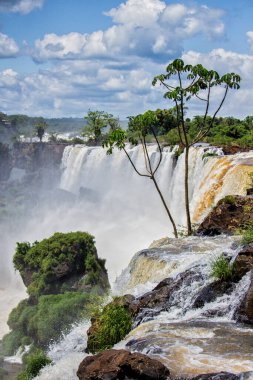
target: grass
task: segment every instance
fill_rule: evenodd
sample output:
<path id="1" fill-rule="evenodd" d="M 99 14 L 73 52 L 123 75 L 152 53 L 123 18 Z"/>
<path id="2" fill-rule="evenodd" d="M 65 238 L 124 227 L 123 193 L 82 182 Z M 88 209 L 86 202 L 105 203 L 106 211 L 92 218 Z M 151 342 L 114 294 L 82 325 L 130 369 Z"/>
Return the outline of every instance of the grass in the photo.
<path id="1" fill-rule="evenodd" d="M 253 243 L 253 220 L 242 232 L 242 242 L 241 240 L 242 245 L 246 245 L 252 243 Z"/>
<path id="2" fill-rule="evenodd" d="M 221 255 L 215 259 L 211 264 L 211 276 L 219 280 L 227 281 L 232 279 L 234 275 L 234 266 L 230 264 L 230 263 L 227 258 L 226 259 L 224 255 Z"/>
<path id="3" fill-rule="evenodd" d="M 108 349 L 120 341 L 130 332 L 132 324 L 132 319 L 130 313 L 122 305 L 116 304 L 112 302 L 104 307 L 103 311 L 99 311 L 94 315 L 95 321 L 95 326 L 94 333 L 89 337 L 87 349 L 88 351 L 93 353 Z"/>
<path id="4" fill-rule="evenodd" d="M 40 372 L 42 368 L 51 363 L 51 361 L 47 356 L 42 350 L 35 350 L 35 351 L 27 356 L 26 357 L 24 361 L 25 361 L 25 369 L 18 375 L 17 380 L 28 380 L 32 379 L 37 376 Z"/>

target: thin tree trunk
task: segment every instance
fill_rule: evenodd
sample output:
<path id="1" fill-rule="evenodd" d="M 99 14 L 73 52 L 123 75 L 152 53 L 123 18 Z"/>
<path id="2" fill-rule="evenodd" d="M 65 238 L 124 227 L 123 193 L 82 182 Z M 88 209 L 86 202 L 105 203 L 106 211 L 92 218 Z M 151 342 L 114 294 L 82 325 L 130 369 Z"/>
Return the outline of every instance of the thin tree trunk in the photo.
<path id="1" fill-rule="evenodd" d="M 187 232 L 188 236 L 192 235 L 192 228 L 190 212 L 189 197 L 189 149 L 188 145 L 185 149 L 185 182 L 185 203 L 187 222 Z"/>
<path id="2" fill-rule="evenodd" d="M 157 182 L 153 174 L 150 178 L 151 178 L 155 186 L 165 208 L 170 220 L 172 224 L 175 238 L 178 238 L 178 234 L 177 230 L 176 225 L 169 210 L 164 198 L 161 192 Z"/>

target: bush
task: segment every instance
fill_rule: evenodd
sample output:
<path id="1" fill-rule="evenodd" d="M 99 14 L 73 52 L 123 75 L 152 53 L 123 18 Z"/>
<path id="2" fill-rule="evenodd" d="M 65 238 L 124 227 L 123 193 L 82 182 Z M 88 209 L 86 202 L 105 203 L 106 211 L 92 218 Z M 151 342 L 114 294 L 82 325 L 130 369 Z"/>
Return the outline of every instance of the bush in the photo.
<path id="1" fill-rule="evenodd" d="M 112 346 L 120 341 L 130 332 L 132 324 L 132 319 L 130 313 L 121 305 L 112 302 L 104 307 L 103 311 L 100 311 L 95 314 L 95 328 L 94 333 L 89 338 L 88 345 L 87 349 L 93 353 L 107 349 L 111 348 Z"/>
<path id="2" fill-rule="evenodd" d="M 244 245 L 248 244 L 253 243 L 253 222 L 251 222 L 242 232 L 242 239 L 241 243 Z"/>
<path id="3" fill-rule="evenodd" d="M 94 237 L 87 233 L 81 232 L 73 232 L 65 234 L 61 233 L 56 233 L 51 237 L 40 242 L 35 242 L 32 244 L 25 242 L 21 243 L 17 243 L 17 246 L 13 261 L 15 269 L 19 270 L 22 277 L 25 283 L 28 287 L 28 293 L 35 298 L 43 294 L 58 293 L 62 292 L 61 288 L 64 283 L 64 290 L 71 290 L 73 285 L 73 281 L 77 280 L 77 276 L 81 276 L 89 272 L 94 271 L 97 282 L 94 281 L 94 284 L 99 283 L 100 279 L 100 272 L 105 272 L 104 261 L 98 259 L 96 249 L 94 243 Z M 91 257 L 95 263 L 91 269 L 89 264 Z"/>
<path id="4" fill-rule="evenodd" d="M 42 368 L 51 363 L 51 361 L 47 356 L 42 350 L 37 350 L 25 357 L 25 369 L 18 375 L 17 380 L 28 380 L 32 379 L 37 376 L 40 372 Z"/>
<path id="5" fill-rule="evenodd" d="M 11 355 L 15 353 L 20 346 L 23 346 L 32 342 L 41 347 L 47 346 L 51 341 L 56 340 L 61 337 L 62 333 L 68 331 L 72 324 L 81 318 L 89 315 L 90 304 L 98 299 L 89 294 L 77 292 L 68 292 L 64 294 L 41 296 L 38 300 L 38 304 L 34 305 L 30 305 L 28 300 L 23 301 L 9 314 L 8 325 L 13 331 L 5 336 L 2 343 L 4 355 Z"/>
<path id="6" fill-rule="evenodd" d="M 211 276 L 219 280 L 222 280 L 227 281 L 232 279 L 234 275 L 234 265 L 231 265 L 229 261 L 226 259 L 224 255 L 222 255 L 218 257 L 211 263 Z"/>
<path id="7" fill-rule="evenodd" d="M 236 200 L 235 196 L 231 195 L 226 195 L 228 196 L 225 196 L 223 200 L 224 200 L 225 203 L 230 205 L 235 206 L 236 204 Z"/>

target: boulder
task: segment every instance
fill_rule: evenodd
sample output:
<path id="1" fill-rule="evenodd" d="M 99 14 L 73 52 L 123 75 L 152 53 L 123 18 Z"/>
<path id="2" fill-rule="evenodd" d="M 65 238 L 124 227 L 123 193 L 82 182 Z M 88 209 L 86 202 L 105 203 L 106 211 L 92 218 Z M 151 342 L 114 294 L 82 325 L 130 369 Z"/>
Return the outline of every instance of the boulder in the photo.
<path id="1" fill-rule="evenodd" d="M 198 375 L 199 376 L 195 377 L 192 379 L 190 380 L 240 380 L 241 378 L 241 376 L 226 372 L 221 372 L 219 373 L 214 373 Z"/>
<path id="2" fill-rule="evenodd" d="M 193 308 L 202 308 L 205 304 L 213 301 L 224 294 L 231 294 L 234 289 L 234 284 L 230 281 L 217 280 L 217 281 L 211 283 L 203 287 L 201 291 L 199 293 L 193 304 Z"/>
<path id="3" fill-rule="evenodd" d="M 239 252 L 236 258 L 234 263 L 235 267 L 236 275 L 241 278 L 242 277 L 249 271 L 253 268 L 253 243 L 250 243 L 243 247 L 242 248 Z"/>
<path id="4" fill-rule="evenodd" d="M 124 350 L 118 350 L 110 349 L 102 352 L 94 356 L 89 356 L 84 359 L 79 366 L 77 373 L 79 380 L 116 380 L 120 379 L 129 380 L 163 380 L 170 379 L 170 371 L 163 364 L 156 360 L 152 359 L 145 355 L 138 353 L 134 353 Z"/>
<path id="5" fill-rule="evenodd" d="M 238 309 L 237 313 L 237 317 L 240 322 L 248 323 L 253 324 L 253 270 L 251 270 L 250 281 L 250 285 L 246 294 L 243 300 Z"/>
<path id="6" fill-rule="evenodd" d="M 235 232 L 249 224 L 249 222 L 253 220 L 253 196 L 245 196 L 229 195 L 222 199 L 221 199 L 209 214 L 200 225 L 197 230 L 197 234 L 211 236 L 223 234 L 234 234 Z"/>

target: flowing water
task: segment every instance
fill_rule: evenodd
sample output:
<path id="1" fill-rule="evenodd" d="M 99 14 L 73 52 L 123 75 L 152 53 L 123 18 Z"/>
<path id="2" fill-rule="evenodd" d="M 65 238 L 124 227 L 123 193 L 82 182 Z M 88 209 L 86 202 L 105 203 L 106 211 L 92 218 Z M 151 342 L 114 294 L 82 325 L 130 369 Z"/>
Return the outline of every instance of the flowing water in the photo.
<path id="1" fill-rule="evenodd" d="M 57 190 L 48 183 L 38 192 L 38 202 L 31 202 L 29 213 L 26 209 L 16 223 L 13 219 L 5 228 L 5 242 L 1 254 L 0 305 L 0 334 L 6 331 L 5 321 L 10 310 L 19 299 L 24 297 L 24 288 L 12 268 L 11 257 L 15 249 L 15 241 L 33 241 L 42 239 L 57 231 L 65 232 L 77 230 L 87 231 L 95 236 L 99 256 L 105 258 L 111 281 L 115 279 L 128 264 L 135 252 L 148 246 L 150 242 L 164 236 L 172 236 L 171 227 L 159 198 L 151 181 L 136 174 L 122 152 L 116 152 L 111 156 L 107 156 L 104 150 L 98 147 L 70 146 L 65 148 L 62 160 L 62 175 Z M 253 171 L 253 151 L 232 156 L 223 156 L 221 150 L 215 148 L 199 147 L 191 150 L 190 159 L 190 206 L 194 222 L 199 222 L 219 199 L 228 194 L 246 194 L 247 173 Z M 175 160 L 174 152 L 169 149 L 164 149 L 162 161 L 156 177 L 178 225 L 185 226 L 183 181 L 184 155 Z M 205 256 L 208 249 L 204 252 L 195 251 L 201 242 L 196 241 L 187 254 L 182 252 L 182 247 L 177 250 L 182 253 L 182 263 L 171 257 L 169 266 L 163 259 L 153 260 L 156 280 L 165 276 L 174 276 L 188 266 L 195 265 L 198 257 Z M 154 284 L 152 276 L 144 281 L 133 278 L 127 286 L 135 293 L 143 291 Z M 140 171 L 144 172 L 145 168 L 140 147 L 128 147 L 129 154 Z M 155 146 L 149 145 L 152 164 L 158 163 L 159 155 Z M 149 273 L 152 266 L 149 261 L 140 265 L 136 270 L 141 278 L 142 266 L 149 265 L 145 272 Z M 67 362 L 67 356 L 76 356 L 74 351 L 55 361 Z M 211 243 L 209 251 L 219 250 L 218 244 Z M 214 157 L 202 158 L 205 152 L 216 153 Z M 122 287 L 119 282 L 117 291 Z M 15 293 L 17 300 L 11 296 Z"/>

